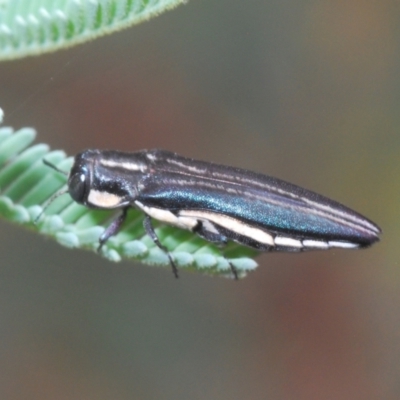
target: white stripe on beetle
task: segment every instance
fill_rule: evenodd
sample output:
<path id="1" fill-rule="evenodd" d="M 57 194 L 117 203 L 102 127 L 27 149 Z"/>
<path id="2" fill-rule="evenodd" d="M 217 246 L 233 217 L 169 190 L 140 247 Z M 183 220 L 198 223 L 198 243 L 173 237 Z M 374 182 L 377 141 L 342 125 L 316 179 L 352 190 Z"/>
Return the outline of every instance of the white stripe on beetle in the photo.
<path id="1" fill-rule="evenodd" d="M 188 210 L 183 210 L 179 212 L 179 216 L 196 218 L 196 219 L 208 221 L 212 222 L 239 235 L 252 239 L 260 243 L 267 245 L 274 246 L 273 236 L 258 228 L 255 228 L 243 222 L 228 216 L 216 213 L 206 211 Z"/>

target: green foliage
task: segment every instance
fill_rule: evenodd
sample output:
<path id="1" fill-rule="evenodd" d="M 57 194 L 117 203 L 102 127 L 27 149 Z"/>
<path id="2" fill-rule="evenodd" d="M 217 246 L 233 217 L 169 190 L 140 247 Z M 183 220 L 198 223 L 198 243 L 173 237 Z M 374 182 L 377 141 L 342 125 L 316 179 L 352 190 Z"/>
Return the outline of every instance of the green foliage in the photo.
<path id="1" fill-rule="evenodd" d="M 55 193 L 66 188 L 66 177 L 43 164 L 44 158 L 62 170 L 69 171 L 73 161 L 72 158 L 67 158 L 63 151 L 50 151 L 48 146 L 44 144 L 31 145 L 35 137 L 35 131 L 28 127 L 15 132 L 11 128 L 3 127 L 0 131 L 0 216 L 6 219 L 25 226 L 42 234 L 53 238 L 59 243 L 70 248 L 80 248 L 96 251 L 99 237 L 107 226 L 115 217 L 115 212 L 99 210 L 90 210 L 74 202 L 68 194 L 61 195 L 52 202 L 42 215 L 43 209 Z M 179 268 L 195 270 L 206 273 L 231 277 L 230 265 L 219 248 L 189 232 L 169 226 L 158 224 L 155 230 L 161 241 L 171 252 Z M 124 224 L 122 231 L 108 241 L 100 254 L 112 261 L 119 261 L 124 258 L 135 259 L 148 264 L 170 267 L 167 256 L 160 250 L 144 232 L 143 223 L 143 214 L 132 207 Z M 257 266 L 256 261 L 247 257 L 257 253 L 245 247 L 230 243 L 223 253 L 237 269 L 240 277 L 245 276 L 247 271 L 252 270 Z"/>
<path id="2" fill-rule="evenodd" d="M 53 51 L 80 43 L 121 29 L 126 28 L 155 16 L 186 1 L 183 0 L 35 0 L 0 0 L 0 60 L 11 59 Z"/>

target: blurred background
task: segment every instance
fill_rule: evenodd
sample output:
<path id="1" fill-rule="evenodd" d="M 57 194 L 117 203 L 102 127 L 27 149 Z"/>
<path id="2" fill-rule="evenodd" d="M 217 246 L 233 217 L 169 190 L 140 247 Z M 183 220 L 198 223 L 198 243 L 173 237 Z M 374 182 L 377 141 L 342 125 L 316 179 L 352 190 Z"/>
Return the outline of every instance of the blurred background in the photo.
<path id="1" fill-rule="evenodd" d="M 15 127 L 32 126 L 38 130 L 38 140 L 73 154 L 88 147 L 132 150 L 159 147 L 206 160 L 248 168 L 285 179 L 340 201 L 378 223 L 383 230 L 382 242 L 365 251 L 339 251 L 261 255 L 258 269 L 240 282 L 183 272 L 177 281 L 169 269 L 153 268 L 130 262 L 114 264 L 91 253 L 69 250 L 1 220 L 0 226 L 0 398 L 40 400 L 171 399 L 400 399 L 400 249 L 399 242 L 400 156 L 400 2 L 393 0 L 280 1 L 190 0 L 188 4 L 133 28 L 66 51 L 0 64 L 0 104 L 6 115 L 5 124 Z"/>

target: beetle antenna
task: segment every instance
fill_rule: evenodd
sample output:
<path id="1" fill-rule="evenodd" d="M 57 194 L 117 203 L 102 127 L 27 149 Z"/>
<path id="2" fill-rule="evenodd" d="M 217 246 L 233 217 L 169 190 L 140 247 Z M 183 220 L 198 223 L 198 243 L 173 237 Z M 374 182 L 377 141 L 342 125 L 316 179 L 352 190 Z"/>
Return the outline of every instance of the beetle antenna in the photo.
<path id="1" fill-rule="evenodd" d="M 45 211 L 48 207 L 55 199 L 64 194 L 68 193 L 68 189 L 64 189 L 57 192 L 50 197 L 44 204 L 41 211 L 34 221 L 34 224 L 37 224 L 39 220 Z M 62 174 L 68 177 L 68 173 L 60 169 L 52 163 L 45 159 L 42 159 L 43 163 L 47 166 Z"/>
<path id="2" fill-rule="evenodd" d="M 68 189 L 62 189 L 64 190 L 60 190 L 51 196 L 44 204 L 41 211 L 38 216 L 34 219 L 34 224 L 36 225 L 41 217 L 44 213 L 47 208 L 49 207 L 52 202 L 60 196 L 65 194 L 68 193 Z"/>
<path id="3" fill-rule="evenodd" d="M 56 166 L 50 162 L 45 159 L 42 160 L 45 165 L 66 176 L 68 176 L 68 173 L 60 169 Z"/>

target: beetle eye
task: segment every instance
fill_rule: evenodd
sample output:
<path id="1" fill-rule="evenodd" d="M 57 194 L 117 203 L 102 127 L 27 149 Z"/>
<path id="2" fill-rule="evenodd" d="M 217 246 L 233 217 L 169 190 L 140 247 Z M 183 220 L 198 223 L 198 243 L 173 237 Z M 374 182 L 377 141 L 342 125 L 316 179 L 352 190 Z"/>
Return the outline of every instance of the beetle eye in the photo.
<path id="1" fill-rule="evenodd" d="M 73 199 L 74 200 L 79 203 L 83 203 L 85 198 L 86 186 L 86 175 L 83 173 L 76 173 L 70 177 L 68 184 L 69 189 L 69 193 Z"/>

